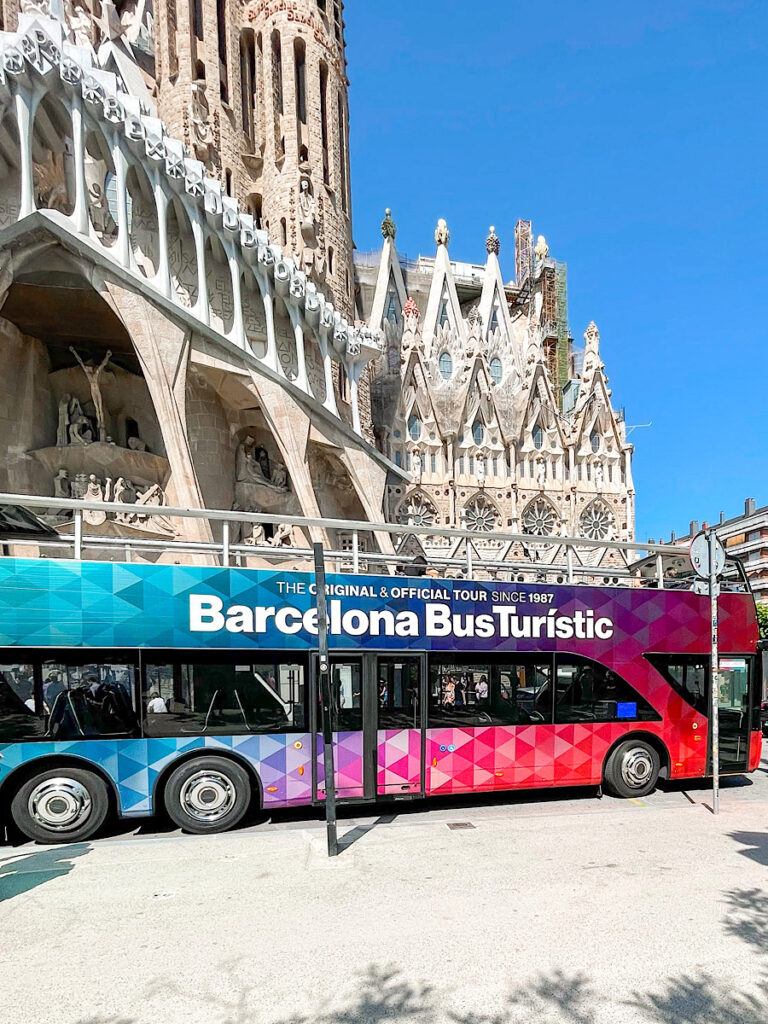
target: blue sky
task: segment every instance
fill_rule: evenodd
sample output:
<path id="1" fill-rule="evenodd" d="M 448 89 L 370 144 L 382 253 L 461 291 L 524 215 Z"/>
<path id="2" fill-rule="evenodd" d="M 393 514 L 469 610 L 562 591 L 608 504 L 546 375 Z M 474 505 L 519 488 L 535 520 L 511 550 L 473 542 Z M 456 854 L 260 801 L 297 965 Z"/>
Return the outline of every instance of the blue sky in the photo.
<path id="1" fill-rule="evenodd" d="M 534 233 L 545 233 L 553 256 L 568 263 L 571 330 L 579 345 L 590 318 L 596 320 L 616 405 L 625 405 L 628 424 L 654 424 L 633 430 L 639 538 L 681 534 L 690 520 L 738 514 L 747 496 L 768 504 L 768 457 L 765 401 L 768 384 L 767 209 L 768 4 L 763 0 L 710 0 L 640 3 L 556 0 L 547 3 L 349 0 L 346 9 L 350 90 L 354 237 L 359 250 L 378 248 L 384 206 L 392 206 L 401 254 L 432 254 L 435 220 L 447 217 L 453 258 L 482 262 L 488 225 L 494 224 L 501 240 L 504 278 L 514 277 L 513 227 L 519 217 L 533 220 Z"/>

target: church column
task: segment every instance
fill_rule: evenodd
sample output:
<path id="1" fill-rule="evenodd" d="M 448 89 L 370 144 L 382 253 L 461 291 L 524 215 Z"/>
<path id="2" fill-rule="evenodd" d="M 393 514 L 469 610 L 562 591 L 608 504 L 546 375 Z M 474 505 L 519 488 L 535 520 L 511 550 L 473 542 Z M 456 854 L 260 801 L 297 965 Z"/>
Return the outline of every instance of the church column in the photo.
<path id="1" fill-rule="evenodd" d="M 196 202 L 191 209 L 191 222 L 196 254 L 198 285 L 198 298 L 195 308 L 195 314 L 204 324 L 210 325 L 205 256 L 205 232 L 202 220 L 203 215 L 200 207 Z"/>
<path id="2" fill-rule="evenodd" d="M 71 114 L 72 116 L 75 175 L 75 203 L 72 215 L 76 231 L 81 234 L 88 234 L 88 213 L 87 190 L 85 176 L 85 145 L 83 123 L 82 96 L 75 92 Z"/>
<path id="3" fill-rule="evenodd" d="M 315 336 L 320 349 L 323 366 L 326 396 L 323 405 L 332 415 L 338 417 L 338 408 L 336 403 L 332 367 L 332 363 L 327 340 L 318 331 Z"/>
<path id="4" fill-rule="evenodd" d="M 238 346 L 245 350 L 247 348 L 243 314 L 241 284 L 241 269 L 233 244 L 227 243 L 226 248 L 232 283 L 232 289 L 234 313 L 232 339 Z"/>
<path id="5" fill-rule="evenodd" d="M 34 196 L 34 178 L 32 152 L 32 127 L 34 107 L 32 98 L 30 94 L 17 88 L 15 95 L 15 108 L 20 151 L 20 169 L 21 179 L 19 220 L 35 211 L 36 207 Z"/>
<path id="6" fill-rule="evenodd" d="M 350 390 L 352 418 L 352 423 L 353 429 L 358 435 L 362 436 L 362 432 L 359 408 L 358 384 L 364 364 L 345 362 L 345 367 L 350 385 Z"/>
<path id="7" fill-rule="evenodd" d="M 171 288 L 168 244 L 167 219 L 168 199 L 163 186 L 160 172 L 157 166 L 153 165 L 151 169 L 151 176 L 158 226 L 158 268 L 155 278 L 155 284 L 166 298 L 171 298 Z"/>
<path id="8" fill-rule="evenodd" d="M 117 139 L 117 131 L 115 130 L 112 136 L 112 155 L 116 178 L 116 195 L 118 234 L 116 247 L 120 263 L 125 267 L 130 267 L 130 236 L 128 220 L 127 197 L 127 167 L 125 157 Z"/>
<path id="9" fill-rule="evenodd" d="M 292 303 L 286 303 L 294 333 L 297 356 L 297 373 L 296 386 L 308 394 L 310 393 L 306 365 L 306 358 L 304 342 L 304 335 L 303 324 L 301 316 Z"/>
<path id="10" fill-rule="evenodd" d="M 278 361 L 274 315 L 274 298 L 272 288 L 268 279 L 259 274 L 257 280 L 265 310 L 265 321 L 267 340 L 267 350 L 264 362 L 274 372 L 278 373 Z"/>

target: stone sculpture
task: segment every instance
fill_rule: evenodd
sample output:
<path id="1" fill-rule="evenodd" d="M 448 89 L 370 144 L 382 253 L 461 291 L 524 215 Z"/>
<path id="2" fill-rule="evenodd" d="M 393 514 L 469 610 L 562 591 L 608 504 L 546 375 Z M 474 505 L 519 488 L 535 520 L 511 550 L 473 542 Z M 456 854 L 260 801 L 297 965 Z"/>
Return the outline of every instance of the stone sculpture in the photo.
<path id="1" fill-rule="evenodd" d="M 543 261 L 549 257 L 549 247 L 544 236 L 540 234 L 537 238 L 536 244 L 534 249 L 534 253 L 537 261 Z"/>
<path id="2" fill-rule="evenodd" d="M 36 198 L 38 207 L 65 212 L 71 212 L 67 209 L 69 204 L 64 166 L 64 157 L 48 151 L 44 163 L 36 163 Z"/>
<path id="3" fill-rule="evenodd" d="M 271 468 L 269 455 L 265 447 L 256 445 L 254 438 L 250 435 L 238 444 L 236 455 L 236 483 L 257 484 L 279 490 L 288 490 L 287 470 L 284 465 L 278 461 Z"/>
<path id="4" fill-rule="evenodd" d="M 86 5 L 76 0 L 65 0 L 65 11 L 70 30 L 74 43 L 78 46 L 87 48 L 91 46 L 92 38 L 93 15 Z"/>
<path id="5" fill-rule="evenodd" d="M 70 404 L 72 400 L 72 395 L 66 394 L 59 400 L 58 407 L 57 446 L 65 446 L 69 444 L 70 440 L 69 436 L 70 418 Z"/>
<path id="6" fill-rule="evenodd" d="M 95 440 L 93 425 L 90 419 L 84 412 L 77 398 L 72 398 L 69 404 L 68 415 L 68 444 L 88 445 Z"/>
<path id="7" fill-rule="evenodd" d="M 273 547 L 288 547 L 293 546 L 292 528 L 290 524 L 283 523 L 276 526 L 271 542 Z"/>
<path id="8" fill-rule="evenodd" d="M 387 208 L 385 211 L 385 217 L 381 225 L 381 231 L 384 238 L 390 238 L 394 240 L 396 236 L 396 225 L 391 215 L 391 209 Z"/>
<path id="9" fill-rule="evenodd" d="M 83 498 L 86 493 L 88 485 L 88 474 L 82 473 L 77 473 L 72 484 L 71 491 L 72 498 Z"/>
<path id="10" fill-rule="evenodd" d="M 252 436 L 248 436 L 237 446 L 236 459 L 236 482 L 263 483 L 268 481 L 255 454 L 255 442 Z"/>
<path id="11" fill-rule="evenodd" d="M 287 489 L 287 470 L 283 463 L 278 461 L 275 464 L 272 470 L 271 482 L 276 488 L 283 489 Z"/>
<path id="12" fill-rule="evenodd" d="M 70 350 L 77 360 L 86 375 L 96 413 L 98 436 L 99 441 L 107 441 L 106 423 L 104 405 L 99 382 L 99 378 L 112 356 L 112 351 L 108 350 L 102 362 L 97 366 L 93 360 L 85 364 L 74 347 L 70 346 Z"/>
<path id="13" fill-rule="evenodd" d="M 72 486 L 68 472 L 65 468 L 61 468 L 53 479 L 54 493 L 54 497 L 69 499 L 72 495 Z"/>
<path id="14" fill-rule="evenodd" d="M 192 148 L 196 159 L 207 165 L 215 164 L 215 137 L 210 121 L 210 110 L 205 91 L 205 83 L 197 81 L 191 84 L 191 99 L 189 105 L 189 118 L 192 130 Z"/>
<path id="15" fill-rule="evenodd" d="M 95 474 L 91 473 L 88 477 L 88 481 L 85 493 L 83 496 L 84 500 L 91 502 L 99 502 L 105 500 L 105 492 L 100 480 Z M 83 513 L 83 520 L 90 525 L 95 526 L 102 525 L 106 520 L 107 516 L 105 512 L 98 510 L 90 510 L 86 509 Z"/>
<path id="16" fill-rule="evenodd" d="M 437 245 L 441 245 L 448 246 L 450 239 L 450 232 L 448 228 L 446 220 L 443 218 L 439 218 L 435 233 L 435 241 Z"/>

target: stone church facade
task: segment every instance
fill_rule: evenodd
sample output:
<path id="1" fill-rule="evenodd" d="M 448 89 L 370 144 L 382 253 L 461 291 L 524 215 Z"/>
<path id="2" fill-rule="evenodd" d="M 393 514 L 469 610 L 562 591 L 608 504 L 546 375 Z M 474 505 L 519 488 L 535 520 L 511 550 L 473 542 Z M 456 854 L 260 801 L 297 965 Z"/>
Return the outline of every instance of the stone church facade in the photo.
<path id="1" fill-rule="evenodd" d="M 409 483 L 393 482 L 387 488 L 388 517 L 403 523 L 465 528 L 490 535 L 481 544 L 487 557 L 553 560 L 559 555 L 557 545 L 540 545 L 537 550 L 496 542 L 491 535 L 502 529 L 525 534 L 584 536 L 594 540 L 631 540 L 634 536 L 634 492 L 631 469 L 632 446 L 627 442 L 623 412 L 614 410 L 600 352 L 600 336 L 594 321 L 585 329 L 583 349 L 576 349 L 568 329 L 566 266 L 552 259 L 543 235 L 534 243 L 530 222 L 518 221 L 515 230 L 516 281 L 504 283 L 499 262 L 501 242 L 493 227 L 485 242 L 486 258 L 483 264 L 456 263 L 449 256 L 450 232 L 444 220 L 437 223 L 435 258 L 400 260 L 396 248 L 396 226 L 388 209 L 382 225 L 384 244 L 380 255 L 359 258 L 359 316 L 384 334 L 382 355 L 372 364 L 372 414 L 377 443 L 383 452 L 410 475 Z M 612 557 L 600 548 L 583 553 L 583 560 L 610 565 Z"/>
<path id="2" fill-rule="evenodd" d="M 492 230 L 484 265 L 457 264 L 448 256 L 449 230 L 439 222 L 435 257 L 412 264 L 397 257 L 394 220 L 385 217 L 383 250 L 374 259 L 355 255 L 352 242 L 348 91 L 341 0 L 0 0 L 0 351 L 5 369 L 0 384 L 0 491 L 124 502 L 125 513 L 91 516 L 90 529 L 119 537 L 211 534 L 205 521 L 177 523 L 145 510 L 162 504 L 304 515 L 470 527 L 492 551 L 494 529 L 583 534 L 600 539 L 631 539 L 634 523 L 631 453 L 622 419 L 613 411 L 594 324 L 588 327 L 583 355 L 575 351 L 568 331 L 563 266 L 550 259 L 543 239 L 534 247 L 529 223 L 516 226 L 516 282 L 502 282 L 498 238 Z M 269 531 L 240 539 L 259 545 L 296 545 L 308 538 L 299 531 Z M 538 558 L 554 557 L 556 545 L 542 545 Z"/>

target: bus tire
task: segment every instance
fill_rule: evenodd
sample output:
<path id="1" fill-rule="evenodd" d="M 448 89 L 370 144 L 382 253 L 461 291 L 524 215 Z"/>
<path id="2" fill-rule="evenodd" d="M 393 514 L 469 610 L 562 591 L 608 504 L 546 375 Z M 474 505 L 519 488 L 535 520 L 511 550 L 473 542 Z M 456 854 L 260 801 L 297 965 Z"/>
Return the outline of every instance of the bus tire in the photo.
<path id="1" fill-rule="evenodd" d="M 109 811 L 109 797 L 106 783 L 92 771 L 67 766 L 45 770 L 32 776 L 22 783 L 13 796 L 10 805 L 11 817 L 17 828 L 28 838 L 44 844 L 68 843 L 85 840 L 93 836 L 103 824 Z"/>
<path id="2" fill-rule="evenodd" d="M 171 772 L 164 790 L 164 803 L 168 815 L 175 824 L 187 832 L 195 834 L 208 834 L 225 831 L 237 825 L 248 810 L 252 796 L 250 780 L 245 769 L 231 759 L 213 756 L 202 756 L 184 762 Z"/>
<path id="3" fill-rule="evenodd" d="M 645 741 L 638 739 L 628 739 L 617 745 L 611 753 L 605 766 L 604 779 L 606 786 L 613 795 L 625 798 L 641 797 L 652 792 L 656 785 L 660 770 L 660 758 L 656 749 Z"/>

